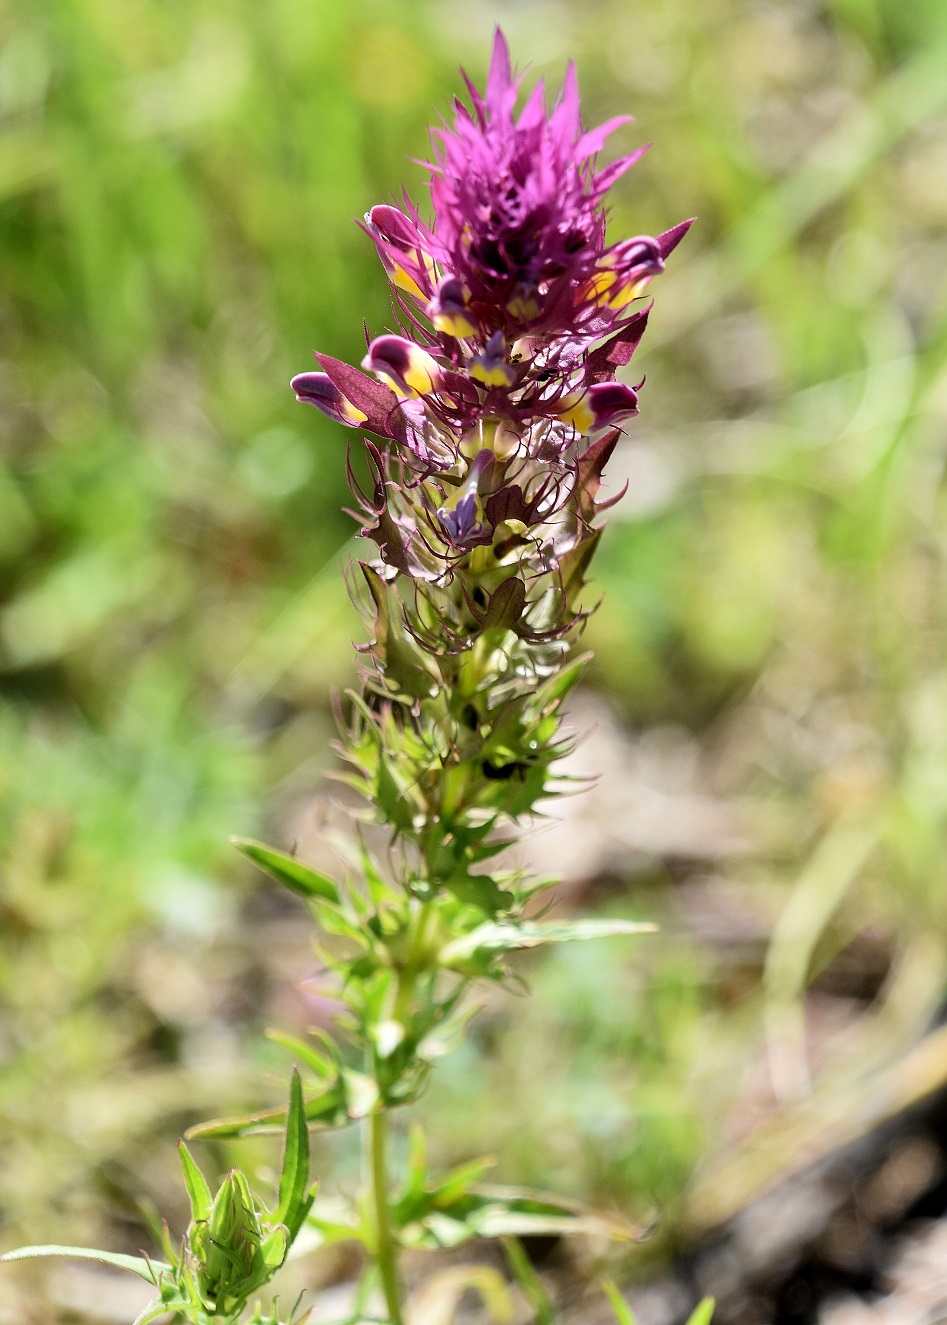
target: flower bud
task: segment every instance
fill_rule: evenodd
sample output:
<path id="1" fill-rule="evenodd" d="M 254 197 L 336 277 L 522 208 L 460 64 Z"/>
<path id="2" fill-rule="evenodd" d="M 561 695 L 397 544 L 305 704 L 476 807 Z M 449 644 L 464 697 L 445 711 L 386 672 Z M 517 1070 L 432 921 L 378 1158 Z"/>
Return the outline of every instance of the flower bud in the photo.
<path id="1" fill-rule="evenodd" d="M 421 236 L 409 217 L 398 209 L 386 204 L 374 206 L 365 217 L 366 227 L 374 240 L 382 263 L 393 284 L 422 300 L 429 298 L 434 282 L 434 266 L 430 257 L 421 247 Z"/>
<path id="2" fill-rule="evenodd" d="M 653 276 L 663 270 L 664 265 L 658 242 L 651 237 L 643 236 L 623 242 L 603 255 L 599 268 L 580 293 L 580 301 L 588 301 L 618 312 L 642 294 Z"/>
<path id="3" fill-rule="evenodd" d="M 449 335 L 461 338 L 476 335 L 477 328 L 468 311 L 468 295 L 462 283 L 456 277 L 447 276 L 439 283 L 435 297 L 427 307 L 428 314 L 437 329 Z"/>
<path id="4" fill-rule="evenodd" d="M 637 392 L 632 388 L 620 382 L 603 382 L 592 385 L 583 392 L 572 392 L 559 403 L 564 407 L 558 416 L 562 421 L 571 424 L 581 434 L 589 433 L 638 413 Z"/>
<path id="5" fill-rule="evenodd" d="M 440 381 L 441 371 L 436 361 L 424 350 L 407 339 L 394 335 L 383 335 L 372 342 L 362 364 L 364 368 L 387 378 L 397 393 L 404 398 L 431 394 L 436 391 Z"/>
<path id="6" fill-rule="evenodd" d="M 347 426 L 357 426 L 366 420 L 367 416 L 348 401 L 331 381 L 327 374 L 318 372 L 305 372 L 294 377 L 291 381 L 291 387 L 295 391 L 297 400 L 314 406 L 331 419 Z"/>
<path id="7" fill-rule="evenodd" d="M 198 1261 L 198 1278 L 202 1295 L 222 1307 L 244 1300 L 261 1281 L 259 1250 L 263 1235 L 258 1214 L 244 1175 L 238 1170 L 232 1170 L 225 1178 L 215 1198 L 206 1223 L 193 1224 L 190 1233 L 191 1249 Z"/>

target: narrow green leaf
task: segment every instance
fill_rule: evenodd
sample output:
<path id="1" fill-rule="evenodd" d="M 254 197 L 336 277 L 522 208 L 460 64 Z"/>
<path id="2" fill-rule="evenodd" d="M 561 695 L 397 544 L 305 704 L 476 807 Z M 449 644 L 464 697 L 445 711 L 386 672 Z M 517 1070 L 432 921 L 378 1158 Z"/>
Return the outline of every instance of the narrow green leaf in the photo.
<path id="1" fill-rule="evenodd" d="M 149 1303 L 135 1319 L 132 1325 L 147 1325 L 156 1320 L 167 1318 L 173 1308 L 174 1303 L 166 1303 L 159 1298 Z"/>
<path id="2" fill-rule="evenodd" d="M 487 922 L 448 944 L 441 950 L 441 963 L 446 966 L 465 961 L 479 952 L 502 952 L 548 944 L 654 932 L 657 926 L 616 919 L 586 919 L 538 924 L 531 922 Z"/>
<path id="3" fill-rule="evenodd" d="M 609 1300 L 619 1325 L 637 1325 L 636 1318 L 628 1302 L 623 1296 L 614 1282 L 606 1279 L 602 1284 L 602 1288 Z"/>
<path id="4" fill-rule="evenodd" d="M 153 1285 L 157 1285 L 159 1273 L 171 1271 L 171 1267 L 163 1262 L 119 1253 L 112 1253 L 95 1249 L 54 1245 L 20 1247 L 1 1256 L 0 1261 L 9 1262 L 24 1259 L 55 1257 L 95 1261 L 134 1273 Z"/>
<path id="5" fill-rule="evenodd" d="M 571 663 L 565 666 L 538 690 L 538 700 L 541 709 L 545 709 L 548 704 L 559 701 L 565 697 L 578 681 L 586 670 L 592 657 L 592 653 L 585 653 Z"/>
<path id="6" fill-rule="evenodd" d="M 284 1106 L 230 1119 L 215 1119 L 189 1128 L 186 1134 L 187 1139 L 236 1137 L 271 1134 L 281 1130 L 285 1125 L 288 1111 Z M 305 1113 L 308 1123 L 330 1127 L 346 1119 L 345 1091 L 337 1079 L 324 1091 L 305 1100 Z"/>
<path id="7" fill-rule="evenodd" d="M 548 1295 L 519 1241 L 512 1237 L 503 1237 L 502 1246 L 512 1273 L 535 1311 L 537 1325 L 554 1325 L 554 1312 Z"/>
<path id="8" fill-rule="evenodd" d="M 476 1158 L 446 1173 L 431 1193 L 432 1204 L 441 1208 L 446 1208 L 458 1200 L 483 1178 L 488 1171 L 496 1165 L 496 1160 L 490 1156 Z"/>
<path id="9" fill-rule="evenodd" d="M 279 1204 L 275 1216 L 278 1222 L 286 1228 L 290 1243 L 294 1240 L 311 1206 L 313 1197 L 308 1195 L 310 1160 L 309 1138 L 300 1077 L 296 1069 L 292 1073 L 284 1155 L 279 1184 Z"/>
<path id="10" fill-rule="evenodd" d="M 206 1221 L 209 1217 L 212 1206 L 212 1196 L 207 1182 L 183 1141 L 179 1145 L 179 1152 L 185 1185 L 189 1196 L 194 1222 Z"/>
<path id="11" fill-rule="evenodd" d="M 712 1318 L 715 1306 L 715 1299 L 711 1297 L 704 1297 L 694 1310 L 688 1320 L 686 1325 L 708 1325 Z"/>
<path id="12" fill-rule="evenodd" d="M 284 1048 L 323 1080 L 332 1076 L 336 1070 L 333 1062 L 318 1051 L 315 1047 L 300 1039 L 277 1030 L 270 1029 L 266 1031 L 267 1038 Z"/>
<path id="13" fill-rule="evenodd" d="M 341 904 L 337 885 L 328 877 L 290 855 L 252 839 L 233 837 L 230 841 L 238 850 L 259 867 L 292 891 L 307 899 L 317 898 L 335 905 Z"/>

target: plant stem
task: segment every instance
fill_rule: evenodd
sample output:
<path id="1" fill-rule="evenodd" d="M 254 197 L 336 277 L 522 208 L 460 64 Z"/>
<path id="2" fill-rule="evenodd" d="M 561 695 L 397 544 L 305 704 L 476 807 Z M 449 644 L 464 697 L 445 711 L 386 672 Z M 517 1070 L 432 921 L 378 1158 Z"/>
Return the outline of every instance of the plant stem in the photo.
<path id="1" fill-rule="evenodd" d="M 401 1294 L 398 1276 L 396 1247 L 392 1235 L 390 1219 L 387 1164 L 387 1114 L 383 1109 L 371 1114 L 367 1121 L 368 1125 L 369 1174 L 376 1235 L 376 1258 L 389 1317 L 392 1325 L 403 1325 L 401 1306 Z"/>

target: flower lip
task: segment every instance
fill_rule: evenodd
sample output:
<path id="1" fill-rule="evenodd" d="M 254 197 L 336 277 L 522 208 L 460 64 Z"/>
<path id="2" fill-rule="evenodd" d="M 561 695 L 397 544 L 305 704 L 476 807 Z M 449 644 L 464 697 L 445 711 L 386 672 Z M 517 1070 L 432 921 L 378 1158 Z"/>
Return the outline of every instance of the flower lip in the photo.
<path id="1" fill-rule="evenodd" d="M 388 379 L 398 395 L 408 399 L 434 393 L 439 385 L 441 370 L 433 357 L 420 347 L 407 339 L 389 333 L 373 340 L 362 363 L 363 367 Z"/>
<path id="2" fill-rule="evenodd" d="M 367 420 L 367 415 L 351 403 L 332 382 L 326 373 L 318 372 L 304 372 L 293 377 L 290 384 L 299 402 L 313 405 L 328 417 L 347 426 L 356 426 Z"/>
<path id="3" fill-rule="evenodd" d="M 459 545 L 480 533 L 483 529 L 478 516 L 477 496 L 480 486 L 492 471 L 495 461 L 495 455 L 491 450 L 484 448 L 479 451 L 472 461 L 466 478 L 452 507 L 440 507 L 437 512 L 437 517 L 442 529 L 452 543 Z"/>

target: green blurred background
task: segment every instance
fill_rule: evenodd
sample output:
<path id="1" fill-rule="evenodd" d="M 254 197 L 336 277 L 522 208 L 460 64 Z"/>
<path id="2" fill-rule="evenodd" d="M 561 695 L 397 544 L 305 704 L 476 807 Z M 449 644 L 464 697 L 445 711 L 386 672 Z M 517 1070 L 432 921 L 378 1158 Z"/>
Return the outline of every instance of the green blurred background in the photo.
<path id="1" fill-rule="evenodd" d="M 503 23 L 517 62 L 558 82 L 570 55 L 579 66 L 587 122 L 631 110 L 621 147 L 651 140 L 655 148 L 614 191 L 613 234 L 653 233 L 695 213 L 700 220 L 658 283 L 653 323 L 635 366 L 648 374 L 641 413 L 613 466 L 631 489 L 613 515 L 597 572 L 606 600 L 589 633 L 597 657 L 575 723 L 593 731 L 578 764 L 604 776 L 529 848 L 539 863 L 566 864 L 562 905 L 658 918 L 663 933 L 649 944 L 588 946 L 528 964 L 534 999 L 490 1002 L 468 1047 L 447 1064 L 421 1110 L 441 1161 L 493 1150 L 502 1180 L 543 1183 L 631 1213 L 666 1212 L 652 1258 L 725 1219 L 805 1143 L 821 1154 L 858 1132 L 852 1101 L 885 1094 L 941 1005 L 947 980 L 947 617 L 943 473 L 947 444 L 947 12 L 941 0 L 572 0 L 464 5 L 446 0 L 4 0 L 0 7 L 0 751 L 0 1239 L 141 1245 L 140 1196 L 176 1210 L 173 1140 L 194 1119 L 276 1095 L 285 1065 L 262 1028 L 299 1029 L 320 1015 L 308 934 L 298 913 L 237 863 L 226 837 L 254 832 L 319 853 L 332 729 L 330 692 L 350 679 L 354 633 L 338 561 L 349 534 L 341 431 L 295 403 L 286 383 L 317 348 L 357 361 L 364 317 L 378 330 L 389 320 L 386 280 L 354 218 L 407 185 L 417 196 L 428 125 L 458 88 L 457 63 L 482 77 L 494 22 Z M 343 1183 L 355 1159 L 347 1137 L 318 1142 L 315 1165 Z"/>

